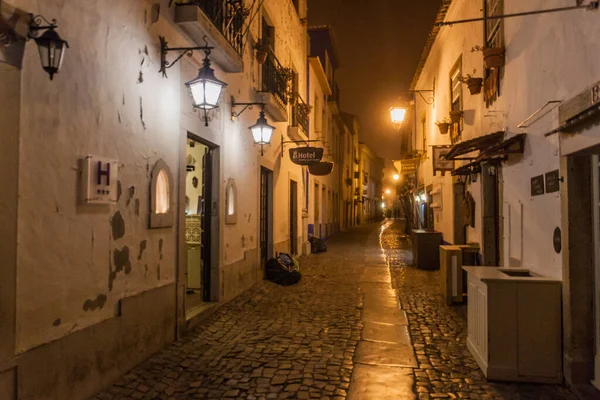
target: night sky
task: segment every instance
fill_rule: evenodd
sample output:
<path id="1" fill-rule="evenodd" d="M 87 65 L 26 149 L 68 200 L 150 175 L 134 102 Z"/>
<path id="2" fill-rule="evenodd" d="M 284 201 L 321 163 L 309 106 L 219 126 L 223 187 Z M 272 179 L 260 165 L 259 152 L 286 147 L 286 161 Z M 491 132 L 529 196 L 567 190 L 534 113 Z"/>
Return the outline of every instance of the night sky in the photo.
<path id="1" fill-rule="evenodd" d="M 309 26 L 320 25 L 332 25 L 336 33 L 341 66 L 337 73 L 337 79 L 340 89 L 340 104 L 343 111 L 358 115 L 362 126 L 361 141 L 368 144 L 379 156 L 390 159 L 400 159 L 399 139 L 389 120 L 388 108 L 401 96 L 408 100 L 408 90 L 427 37 L 431 29 L 440 4 L 440 0 L 309 0 Z"/>

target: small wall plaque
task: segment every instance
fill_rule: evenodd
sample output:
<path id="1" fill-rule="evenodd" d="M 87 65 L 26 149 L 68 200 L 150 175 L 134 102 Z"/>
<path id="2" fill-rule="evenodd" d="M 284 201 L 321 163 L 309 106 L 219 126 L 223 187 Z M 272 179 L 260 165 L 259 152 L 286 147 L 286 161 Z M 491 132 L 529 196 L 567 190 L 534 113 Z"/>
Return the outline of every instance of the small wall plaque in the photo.
<path id="1" fill-rule="evenodd" d="M 546 193 L 550 193 L 557 192 L 560 190 L 560 185 L 559 170 L 555 170 L 545 174 L 545 185 Z"/>
<path id="2" fill-rule="evenodd" d="M 81 188 L 82 190 L 82 198 L 85 204 L 115 204 L 117 200 L 118 161 L 98 156 L 89 155 L 81 161 L 83 165 L 82 182 Z"/>
<path id="3" fill-rule="evenodd" d="M 536 196 L 545 194 L 544 175 L 540 175 L 531 178 L 531 196 Z"/>

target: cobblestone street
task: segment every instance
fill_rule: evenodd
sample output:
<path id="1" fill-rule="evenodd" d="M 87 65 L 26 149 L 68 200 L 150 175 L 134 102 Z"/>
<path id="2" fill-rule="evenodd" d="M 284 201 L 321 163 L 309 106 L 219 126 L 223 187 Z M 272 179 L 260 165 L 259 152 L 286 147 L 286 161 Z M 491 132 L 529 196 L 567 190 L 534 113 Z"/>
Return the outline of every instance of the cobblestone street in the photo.
<path id="1" fill-rule="evenodd" d="M 438 292 L 438 272 L 417 270 L 409 266 L 411 261 L 410 242 L 402 235 L 400 223 L 379 225 L 365 225 L 330 239 L 328 252 L 301 259 L 302 278 L 299 284 L 289 287 L 281 287 L 265 281 L 217 310 L 196 327 L 190 335 L 171 345 L 123 377 L 105 391 L 95 396 L 93 400 L 136 399 L 279 399 L 292 398 L 345 399 L 413 399 L 445 398 L 502 399 L 572 399 L 568 391 L 560 387 L 487 383 L 466 348 L 466 322 L 463 308 L 447 308 Z M 402 311 L 398 310 L 395 292 L 389 282 L 397 291 Z M 389 270 L 379 246 L 385 249 Z"/>

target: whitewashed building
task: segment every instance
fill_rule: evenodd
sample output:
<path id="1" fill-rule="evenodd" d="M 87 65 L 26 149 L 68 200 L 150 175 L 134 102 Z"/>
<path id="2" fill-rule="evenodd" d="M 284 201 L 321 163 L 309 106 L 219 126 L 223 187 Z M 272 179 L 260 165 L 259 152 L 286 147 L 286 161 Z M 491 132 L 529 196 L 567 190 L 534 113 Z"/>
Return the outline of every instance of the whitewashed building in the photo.
<path id="1" fill-rule="evenodd" d="M 460 20 L 547 10 L 577 5 L 563 0 L 544 1 L 488 0 L 478 2 L 455 0 L 443 2 L 436 21 L 452 24 L 433 28 L 412 84 L 416 101 L 410 123 L 414 126 L 413 148 L 423 153 L 417 173 L 417 188 L 427 194 L 427 204 L 433 216 L 433 228 L 442 232 L 445 242 L 457 244 L 472 242 L 480 244 L 481 264 L 525 268 L 548 278 L 562 280 L 562 376 L 569 385 L 600 385 L 600 345 L 600 234 L 598 230 L 598 158 L 600 139 L 598 124 L 600 43 L 598 39 L 600 11 L 584 3 L 579 9 L 464 23 Z M 505 54 L 499 66 L 486 69 L 482 47 L 504 47 Z M 434 150 L 455 155 L 455 165 L 443 160 L 437 166 L 447 170 L 434 172 Z M 472 94 L 466 82 L 469 77 L 482 78 L 481 92 Z M 456 122 L 444 121 L 452 117 L 451 111 L 457 111 Z"/>
<path id="2" fill-rule="evenodd" d="M 108 1 L 2 0 L 0 4 L 0 166 L 1 244 L 0 331 L 0 397 L 26 399 L 87 398 L 180 335 L 214 303 L 230 300 L 264 278 L 264 262 L 278 252 L 306 255 L 312 186 L 305 167 L 292 163 L 288 153 L 293 141 L 316 137 L 314 94 L 320 83 L 310 79 L 309 45 L 306 23 L 306 0 L 251 2 L 184 2 L 165 0 Z M 26 41 L 32 22 L 30 14 L 45 17 L 44 26 L 57 19 L 57 32 L 68 44 L 60 71 L 51 80 L 42 68 L 34 40 Z M 197 77 L 206 56 L 204 49 L 195 49 L 189 58 L 185 49 L 211 46 L 208 56 L 216 78 L 226 84 L 215 111 L 195 110 L 185 84 Z M 257 102 L 264 103 L 265 118 L 275 129 L 269 145 L 256 145 L 248 127 L 257 123 L 262 107 Z M 326 182 L 328 202 L 339 204 L 339 178 L 332 175 Z M 338 162 L 336 134 L 328 132 L 328 159 Z M 326 233 L 335 232 L 339 218 L 331 211 Z M 327 94 L 320 88 L 320 99 L 327 105 Z M 331 111 L 326 116 L 334 132 Z"/>

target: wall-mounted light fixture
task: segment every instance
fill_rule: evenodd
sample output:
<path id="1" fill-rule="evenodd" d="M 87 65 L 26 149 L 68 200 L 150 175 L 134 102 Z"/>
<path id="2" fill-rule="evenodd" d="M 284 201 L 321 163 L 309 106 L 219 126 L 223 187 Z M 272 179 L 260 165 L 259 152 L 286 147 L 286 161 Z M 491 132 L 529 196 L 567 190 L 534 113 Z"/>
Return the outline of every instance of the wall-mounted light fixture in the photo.
<path id="1" fill-rule="evenodd" d="M 194 50 L 202 50 L 205 54 L 203 65 L 199 70 L 198 76 L 185 84 L 189 91 L 193 101 L 193 108 L 204 110 L 204 114 L 201 119 L 205 122 L 205 126 L 208 126 L 208 122 L 213 119 L 208 115 L 208 111 L 218 108 L 219 101 L 222 91 L 227 84 L 215 77 L 214 71 L 210 66 L 209 54 L 214 47 L 209 47 L 205 37 L 206 46 L 183 48 L 169 48 L 167 43 L 164 37 L 159 36 L 161 49 L 161 67 L 159 71 L 162 73 L 163 77 L 167 77 L 166 70 L 174 65 L 185 55 L 191 57 Z M 172 62 L 167 61 L 166 56 L 169 51 L 178 51 L 183 52 Z"/>
<path id="2" fill-rule="evenodd" d="M 245 110 L 253 108 L 253 106 L 259 106 L 261 110 L 256 124 L 249 127 L 255 144 L 261 146 L 261 156 L 264 155 L 264 145 L 270 144 L 272 135 L 275 129 L 275 127 L 268 124 L 264 111 L 265 103 L 261 102 L 243 103 L 236 103 L 234 98 L 232 95 L 231 100 L 232 111 L 231 116 L 232 119 L 240 116 Z M 237 113 L 232 110 L 237 106 L 245 106 Z"/>
<path id="3" fill-rule="evenodd" d="M 41 15 L 35 16 L 31 15 L 31 20 L 29 28 L 29 38 L 33 38 L 38 47 L 42 67 L 49 75 L 52 81 L 54 75 L 59 72 L 63 61 L 65 50 L 69 47 L 67 41 L 63 40 L 55 30 L 57 27 L 57 21 L 54 19 L 50 22 Z M 38 31 L 46 30 L 38 37 Z"/>
<path id="4" fill-rule="evenodd" d="M 401 126 L 404 121 L 406 116 L 407 110 L 405 107 L 392 107 L 391 109 L 390 107 L 390 112 L 391 120 L 394 126 L 394 129 L 397 133 L 399 131 Z"/>

